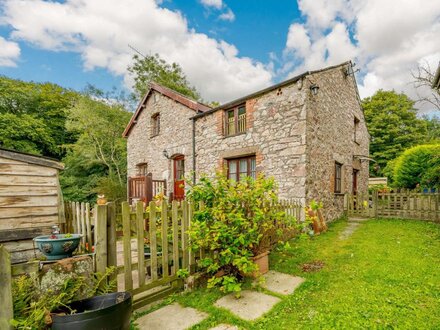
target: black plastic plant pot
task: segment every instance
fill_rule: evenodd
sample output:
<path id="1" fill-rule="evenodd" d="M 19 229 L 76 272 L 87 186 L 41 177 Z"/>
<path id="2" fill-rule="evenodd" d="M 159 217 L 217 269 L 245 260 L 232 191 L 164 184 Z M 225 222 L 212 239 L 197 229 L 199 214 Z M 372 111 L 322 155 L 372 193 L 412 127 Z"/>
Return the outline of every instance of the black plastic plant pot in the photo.
<path id="1" fill-rule="evenodd" d="M 72 329 L 91 330 L 116 330 L 129 329 L 132 310 L 132 298 L 130 292 L 116 292 L 86 299 L 74 302 L 68 305 L 72 310 L 76 310 L 74 314 L 68 314 L 71 312 L 66 308 L 62 308 L 54 313 L 60 313 L 64 312 L 69 315 L 59 315 L 53 314 L 52 321 L 52 329 L 59 329 L 68 330 Z"/>

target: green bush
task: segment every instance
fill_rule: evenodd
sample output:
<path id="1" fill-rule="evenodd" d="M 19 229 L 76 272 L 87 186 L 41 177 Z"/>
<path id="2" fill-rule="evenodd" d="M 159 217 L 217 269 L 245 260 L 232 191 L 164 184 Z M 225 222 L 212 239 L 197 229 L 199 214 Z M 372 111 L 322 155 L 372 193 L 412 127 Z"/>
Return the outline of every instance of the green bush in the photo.
<path id="1" fill-rule="evenodd" d="M 440 186 L 440 144 L 433 144 L 431 145 L 421 145 L 408 149 L 400 156 L 395 161 L 393 173 L 394 185 L 398 187 L 413 189 L 418 186 L 431 188 Z"/>
<path id="2" fill-rule="evenodd" d="M 255 180 L 249 177 L 243 178 L 240 182 L 230 181 L 223 174 L 218 174 L 213 180 L 203 176 L 197 185 L 192 186 L 187 197 L 196 205 L 203 201 L 203 207 L 196 208 L 189 233 L 191 240 L 191 248 L 196 251 L 200 249 L 207 251 L 209 256 L 201 260 L 200 265 L 211 277 L 208 283 L 208 287 L 219 286 L 222 291 L 240 293 L 241 289 L 241 280 L 247 274 L 251 274 L 257 271 L 257 267 L 253 262 L 252 257 L 269 250 L 273 243 L 281 239 L 285 230 L 298 230 L 297 221 L 275 206 L 278 202 L 276 185 L 273 179 L 260 176 Z M 284 225 L 284 230 L 279 229 L 279 225 Z"/>

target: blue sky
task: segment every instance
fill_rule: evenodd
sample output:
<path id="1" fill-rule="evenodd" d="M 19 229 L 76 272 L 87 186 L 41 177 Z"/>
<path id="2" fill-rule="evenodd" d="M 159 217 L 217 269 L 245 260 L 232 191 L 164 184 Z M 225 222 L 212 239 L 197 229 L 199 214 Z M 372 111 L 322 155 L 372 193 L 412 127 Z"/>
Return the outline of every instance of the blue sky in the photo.
<path id="1" fill-rule="evenodd" d="M 41 0 L 1 0 L 0 5 L 0 74 L 25 80 L 48 81 L 80 90 L 90 83 L 106 91 L 113 87 L 130 90 L 132 80 L 125 67 L 130 64 L 133 53 L 128 43 L 144 53 L 159 53 L 165 60 L 180 63 L 192 84 L 196 86 L 205 100 L 227 101 L 305 71 L 340 63 L 350 59 L 356 62 L 360 71 L 357 76 L 361 97 L 372 95 L 379 88 L 403 91 L 415 99 L 418 93 L 428 93 L 428 90 L 415 90 L 411 83 L 411 71 L 421 64 L 431 65 L 434 69 L 440 59 L 440 2 L 435 0 L 414 1 L 389 0 L 385 2 L 378 0 L 239 0 L 67 0 L 58 2 Z M 430 111 L 429 107 L 420 105 L 423 111 Z"/>

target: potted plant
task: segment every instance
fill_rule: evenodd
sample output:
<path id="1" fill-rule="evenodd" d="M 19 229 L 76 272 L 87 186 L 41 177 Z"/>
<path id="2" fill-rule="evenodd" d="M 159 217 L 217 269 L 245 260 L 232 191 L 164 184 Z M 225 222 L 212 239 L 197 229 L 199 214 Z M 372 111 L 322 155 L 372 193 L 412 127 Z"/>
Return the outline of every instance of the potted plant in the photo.
<path id="1" fill-rule="evenodd" d="M 268 257 L 270 249 L 281 237 L 282 228 L 288 228 L 296 223 L 275 205 L 278 203 L 276 186 L 274 180 L 261 175 L 256 179 L 248 177 L 244 178 L 238 182 L 228 180 L 221 172 L 213 179 L 202 177 L 196 185 L 191 185 L 187 197 L 196 207 L 189 232 L 191 248 L 195 251 L 202 249 L 208 252 L 206 257 L 200 261 L 199 266 L 211 277 L 208 281 L 208 287 L 219 286 L 224 292 L 234 292 L 238 295 L 241 289 L 241 282 L 244 276 L 254 276 L 268 271 Z"/>
<path id="2" fill-rule="evenodd" d="M 48 260 L 57 260 L 65 258 L 71 257 L 73 253 L 77 248 L 80 240 L 82 236 L 81 234 L 55 234 L 38 236 L 34 238 L 34 242 L 35 242 L 39 250 L 45 255 Z"/>

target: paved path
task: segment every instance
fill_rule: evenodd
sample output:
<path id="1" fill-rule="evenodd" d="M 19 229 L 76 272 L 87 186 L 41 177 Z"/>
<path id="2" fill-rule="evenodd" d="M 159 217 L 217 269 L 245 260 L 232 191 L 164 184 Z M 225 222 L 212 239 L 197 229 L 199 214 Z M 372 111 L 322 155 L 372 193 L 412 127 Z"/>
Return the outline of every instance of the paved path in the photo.
<path id="1" fill-rule="evenodd" d="M 189 307 L 185 308 L 176 303 L 163 307 L 153 312 L 138 318 L 136 321 L 140 329 L 183 330 L 191 327 L 201 322 L 210 316 L 208 314 Z M 273 295 L 251 290 L 244 290 L 240 299 L 236 299 L 233 293 L 222 297 L 213 305 L 219 308 L 226 309 L 238 317 L 252 322 L 267 313 L 282 299 Z M 288 295 L 293 294 L 295 290 L 305 279 L 298 277 L 273 271 L 271 271 L 264 275 L 265 279 L 264 289 L 279 295 Z M 219 324 L 210 330 L 234 330 L 239 329 L 235 326 L 226 324 Z"/>
<path id="2" fill-rule="evenodd" d="M 357 218 L 353 217 L 348 219 L 348 224 L 344 231 L 341 232 L 339 236 L 340 241 L 341 240 L 344 240 L 350 237 L 357 229 L 362 223 L 368 220 L 367 218 Z"/>

